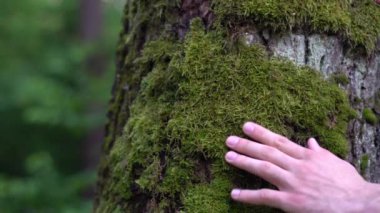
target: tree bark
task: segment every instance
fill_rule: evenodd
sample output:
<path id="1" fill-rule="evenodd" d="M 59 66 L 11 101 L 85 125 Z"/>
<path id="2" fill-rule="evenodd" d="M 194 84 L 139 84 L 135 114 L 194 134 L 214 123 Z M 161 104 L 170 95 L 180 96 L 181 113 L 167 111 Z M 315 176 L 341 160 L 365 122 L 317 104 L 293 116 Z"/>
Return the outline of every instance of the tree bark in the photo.
<path id="1" fill-rule="evenodd" d="M 117 56 L 117 70 L 109 110 L 102 160 L 99 169 L 98 190 L 95 205 L 95 212 L 208 212 L 270 212 L 278 210 L 260 207 L 245 207 L 230 202 L 228 191 L 233 186 L 258 188 L 263 187 L 272 187 L 260 179 L 232 169 L 223 163 L 223 140 L 219 135 L 239 134 L 239 122 L 250 119 L 256 119 L 284 134 L 301 144 L 307 135 L 320 138 L 324 146 L 352 163 L 365 178 L 371 182 L 380 183 L 380 126 L 378 121 L 380 112 L 380 43 L 378 39 L 380 32 L 380 10 L 374 1 L 328 1 L 324 2 L 306 1 L 304 8 L 300 2 L 272 3 L 257 1 L 215 1 L 203 0 L 161 1 L 132 1 L 127 1 Z M 294 106 L 289 109 L 294 116 L 313 102 L 320 103 L 333 97 L 334 109 L 327 109 L 326 118 L 316 116 L 310 126 L 321 125 L 327 132 L 303 126 L 302 121 L 309 122 L 301 116 L 272 118 L 254 114 L 245 116 L 243 112 L 257 108 L 248 106 L 238 111 L 239 118 L 234 117 L 233 108 L 225 110 L 226 104 L 210 104 L 206 99 L 224 102 L 218 98 L 219 91 L 227 83 L 215 77 L 216 70 L 223 70 L 229 63 L 222 61 L 232 58 L 233 68 L 250 63 L 245 57 L 251 57 L 254 62 L 257 55 L 258 66 L 268 66 L 278 70 L 272 78 L 282 87 L 281 79 L 292 81 L 284 67 L 302 72 L 319 72 L 321 76 L 301 81 L 300 88 L 295 84 L 289 95 L 302 99 L 299 112 Z M 338 98 L 339 93 L 325 93 L 324 89 L 339 87 L 344 91 L 356 115 L 346 122 L 347 115 L 343 113 L 344 100 Z M 329 134 L 341 127 L 345 129 L 347 151 L 337 145 Z M 228 97 L 232 100 L 251 100 L 238 90 L 235 94 L 223 90 L 220 99 Z M 197 58 L 200 44 L 204 44 L 204 51 L 214 53 Z M 229 125 L 235 125 L 236 129 L 229 129 L 213 120 L 224 120 Z M 318 92 L 311 82 L 320 82 L 324 85 Z M 270 103 L 271 97 L 283 94 L 273 93 L 264 100 L 256 100 Z M 211 109 L 211 117 L 202 117 L 202 111 Z M 330 9 L 324 5 L 336 6 L 342 13 Z M 199 93 L 200 100 L 192 99 L 194 91 Z M 202 91 L 211 88 L 213 92 L 202 96 Z M 220 56 L 225 58 L 217 63 L 212 59 Z M 280 15 L 276 16 L 272 8 L 279 8 Z M 276 104 L 268 104 L 264 108 L 276 108 Z M 246 47 L 252 51 L 261 50 L 252 54 L 246 52 Z M 303 115 L 313 117 L 314 111 Z M 204 72 L 214 73 L 206 78 Z M 206 84 L 210 79 L 217 79 L 210 84 Z M 210 140 L 219 129 L 214 141 Z M 230 90 L 242 85 L 234 84 Z M 214 41 L 218 38 L 224 38 L 221 42 Z M 314 91 L 308 91 L 308 84 Z M 200 84 L 202 89 L 195 90 Z M 185 114 L 187 110 L 194 113 Z M 198 30 L 200 22 L 202 30 Z"/>
<path id="2" fill-rule="evenodd" d="M 102 34 L 103 30 L 103 11 L 102 4 L 100 0 L 80 0 L 80 18 L 79 35 L 82 42 L 88 44 L 95 44 L 100 38 Z M 104 129 L 101 125 L 97 125 L 99 126 L 92 127 L 88 132 L 86 137 L 81 145 L 82 149 L 82 155 L 83 169 L 88 170 L 94 170 L 99 162 L 99 158 L 101 147 L 101 142 L 104 137 Z M 99 77 L 103 74 L 106 69 L 104 54 L 98 51 L 99 52 L 94 52 L 87 56 L 85 63 L 85 70 L 90 76 Z M 98 108 L 97 103 L 89 103 L 88 111 L 93 111 Z"/>

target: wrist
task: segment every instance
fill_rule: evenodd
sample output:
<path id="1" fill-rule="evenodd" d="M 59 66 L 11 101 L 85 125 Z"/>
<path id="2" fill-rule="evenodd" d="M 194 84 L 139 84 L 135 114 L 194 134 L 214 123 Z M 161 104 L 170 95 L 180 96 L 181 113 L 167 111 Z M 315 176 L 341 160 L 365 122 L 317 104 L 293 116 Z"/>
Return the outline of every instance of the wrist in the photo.
<path id="1" fill-rule="evenodd" d="M 366 194 L 365 199 L 366 197 L 365 203 L 365 207 L 364 211 L 367 212 L 380 212 L 380 184 L 376 184 L 367 182 L 366 187 L 364 190 L 366 190 Z"/>

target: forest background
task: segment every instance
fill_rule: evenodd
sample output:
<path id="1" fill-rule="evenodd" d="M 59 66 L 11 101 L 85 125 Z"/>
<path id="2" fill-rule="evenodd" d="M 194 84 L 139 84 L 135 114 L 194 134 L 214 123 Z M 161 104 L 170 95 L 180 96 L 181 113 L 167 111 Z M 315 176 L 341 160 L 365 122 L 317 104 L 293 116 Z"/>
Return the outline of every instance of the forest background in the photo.
<path id="1" fill-rule="evenodd" d="M 3 0 L 0 7 L 0 204 L 2 212 L 91 212 L 92 202 L 101 142 L 103 138 L 107 104 L 110 94 L 114 73 L 114 53 L 121 25 L 120 21 L 124 2 L 120 0 L 26 0 L 21 1 Z"/>

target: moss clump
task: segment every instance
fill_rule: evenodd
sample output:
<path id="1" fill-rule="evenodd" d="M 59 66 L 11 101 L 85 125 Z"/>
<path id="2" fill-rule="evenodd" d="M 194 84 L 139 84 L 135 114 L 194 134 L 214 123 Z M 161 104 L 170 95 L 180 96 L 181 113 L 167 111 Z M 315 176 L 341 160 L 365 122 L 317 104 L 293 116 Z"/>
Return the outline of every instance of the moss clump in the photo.
<path id="1" fill-rule="evenodd" d="M 378 119 L 376 115 L 373 111 L 372 109 L 368 108 L 367 108 L 363 110 L 363 117 L 366 122 L 370 124 L 374 125 L 378 123 Z"/>
<path id="2" fill-rule="evenodd" d="M 364 154 L 361 158 L 360 163 L 360 172 L 363 176 L 364 175 L 366 170 L 367 170 L 369 162 L 369 156 L 368 154 Z"/>
<path id="3" fill-rule="evenodd" d="M 190 188 L 184 197 L 185 212 L 209 213 L 212 212 L 230 212 L 230 203 L 228 202 L 229 198 L 229 193 L 232 187 L 231 180 L 220 177 L 216 177 L 210 184 L 205 183 L 199 184 L 195 186 Z"/>
<path id="4" fill-rule="evenodd" d="M 350 82 L 349 78 L 343 73 L 339 72 L 335 73 L 331 76 L 332 81 L 340 85 L 345 86 L 349 84 Z"/>
<path id="5" fill-rule="evenodd" d="M 317 32 L 325 32 L 340 33 L 354 46 L 358 45 L 363 46 L 369 51 L 373 50 L 377 40 L 380 35 L 380 8 L 371 0 L 357 0 L 353 1 L 347 0 L 293 0 L 289 1 L 263 0 L 216 0 L 214 3 L 214 8 L 218 16 L 225 22 L 236 23 L 253 21 L 259 27 L 282 31 L 294 28 L 307 28 Z"/>
<path id="6" fill-rule="evenodd" d="M 362 99 L 358 97 L 354 97 L 353 100 L 353 104 L 359 104 L 363 102 L 363 100 Z"/>
<path id="7" fill-rule="evenodd" d="M 346 123 L 351 113 L 346 96 L 339 88 L 324 81 L 318 73 L 306 68 L 298 68 L 288 61 L 270 60 L 261 46 L 243 47 L 238 50 L 225 50 L 222 35 L 217 33 L 205 33 L 201 30 L 196 31 L 192 30 L 185 44 L 185 57 L 178 68 L 183 79 L 179 84 L 179 99 L 172 118 L 168 124 L 169 131 L 174 138 L 182 141 L 183 148 L 188 148 L 189 152 L 201 151 L 213 157 L 223 157 L 224 144 L 215 144 L 215 138 L 223 139 L 226 133 L 237 133 L 241 131 L 236 126 L 247 120 L 254 120 L 268 127 L 297 141 L 304 141 L 308 135 L 319 136 L 322 142 L 330 136 L 336 134 L 336 138 L 341 137 L 339 146 L 346 147 L 344 136 Z M 338 154 L 346 154 L 342 152 Z"/>
<path id="8" fill-rule="evenodd" d="M 121 199 L 132 200 L 131 193 L 145 194 L 157 203 L 158 208 L 164 211 L 181 207 L 189 212 L 199 212 L 200 207 L 210 211 L 219 210 L 227 213 L 232 207 L 228 192 L 232 186 L 255 188 L 265 186 L 261 181 L 246 174 L 233 172 L 222 160 L 226 149 L 224 143 L 226 137 L 231 134 L 241 134 L 240 126 L 244 121 L 253 120 L 302 144 L 311 136 L 317 137 L 324 146 L 340 156 L 346 156 L 348 149 L 345 134 L 348 120 L 353 116 L 346 96 L 339 87 L 326 81 L 316 72 L 308 68 L 301 68 L 288 61 L 273 60 L 268 57 L 264 48 L 260 46 L 227 48 L 226 40 L 224 31 L 205 32 L 202 23 L 198 20 L 192 24 L 191 30 L 183 43 L 164 39 L 151 42 L 145 45 L 142 56 L 135 59 L 136 74 L 150 66 L 150 71 L 141 82 L 140 91 L 130 110 L 130 116 L 122 137 L 116 142 L 111 155 L 111 159 L 117 159 L 117 168 L 113 173 L 113 178 L 127 186 L 122 189 L 117 189 Z M 234 211 L 247 212 L 247 208 L 234 205 Z"/>

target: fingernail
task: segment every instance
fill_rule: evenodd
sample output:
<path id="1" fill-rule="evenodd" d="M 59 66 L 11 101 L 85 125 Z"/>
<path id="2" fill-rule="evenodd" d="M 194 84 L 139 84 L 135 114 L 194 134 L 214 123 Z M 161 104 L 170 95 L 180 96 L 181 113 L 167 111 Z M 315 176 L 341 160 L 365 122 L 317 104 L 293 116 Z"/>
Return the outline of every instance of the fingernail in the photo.
<path id="1" fill-rule="evenodd" d="M 252 133 L 254 129 L 254 124 L 250 122 L 248 122 L 244 124 L 243 128 L 244 132 L 248 133 Z"/>
<path id="2" fill-rule="evenodd" d="M 231 193 L 231 197 L 234 199 L 238 199 L 239 196 L 241 191 L 240 189 L 233 189 Z"/>
<path id="3" fill-rule="evenodd" d="M 234 146 L 239 142 L 239 138 L 235 136 L 230 136 L 227 140 L 227 144 L 229 147 L 233 147 Z"/>
<path id="4" fill-rule="evenodd" d="M 237 155 L 238 157 L 237 153 L 233 152 L 228 152 L 226 155 L 226 159 L 229 161 L 234 161 L 232 160 L 236 159 Z"/>
<path id="5" fill-rule="evenodd" d="M 307 145 L 309 149 L 314 150 L 316 151 L 320 149 L 320 147 L 317 141 L 315 140 L 317 139 L 311 138 L 310 138 L 307 143 Z"/>

